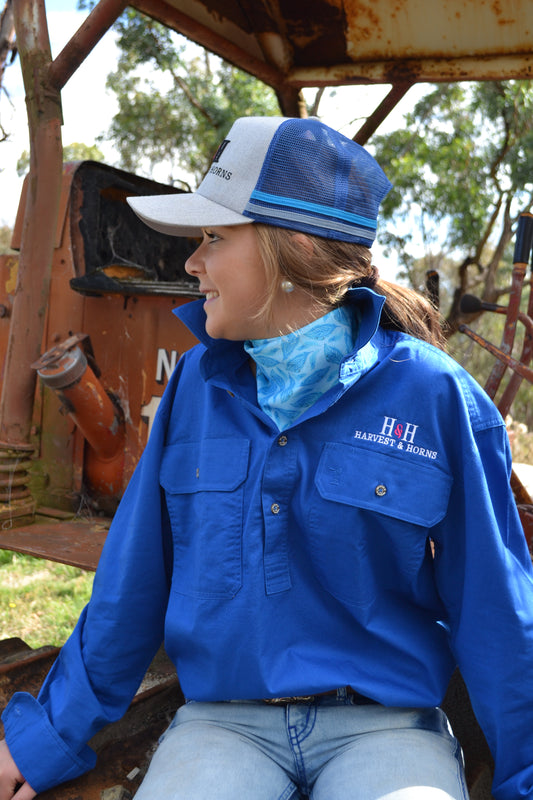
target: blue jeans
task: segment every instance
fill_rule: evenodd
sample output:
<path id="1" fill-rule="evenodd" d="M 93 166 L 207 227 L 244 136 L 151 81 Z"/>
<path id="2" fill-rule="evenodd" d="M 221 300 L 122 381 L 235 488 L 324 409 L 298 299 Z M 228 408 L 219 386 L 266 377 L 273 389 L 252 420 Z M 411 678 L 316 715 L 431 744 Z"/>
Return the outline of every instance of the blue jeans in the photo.
<path id="1" fill-rule="evenodd" d="M 172 723 L 163 736 L 135 800 L 295 800 L 300 797 L 318 800 L 467 800 L 462 754 L 457 740 L 452 736 L 446 716 L 439 708 L 417 709 L 387 708 L 377 704 L 359 704 L 340 688 L 335 696 L 325 696 L 307 704 L 267 705 L 261 701 L 189 702 L 179 709 Z"/>

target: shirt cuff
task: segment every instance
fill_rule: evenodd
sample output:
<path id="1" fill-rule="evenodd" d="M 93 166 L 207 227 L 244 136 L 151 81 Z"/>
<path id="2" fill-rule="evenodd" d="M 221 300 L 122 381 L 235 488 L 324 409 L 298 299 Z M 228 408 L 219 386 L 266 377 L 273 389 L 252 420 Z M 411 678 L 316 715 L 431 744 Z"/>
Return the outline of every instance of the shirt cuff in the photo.
<path id="1" fill-rule="evenodd" d="M 26 693 L 19 692 L 14 694 L 2 715 L 6 741 L 13 759 L 25 779 L 38 794 L 63 782 L 76 778 L 94 767 L 96 763 L 96 755 L 90 747 L 84 746 L 81 752 L 74 752 L 54 729 L 43 707 L 34 697 Z"/>

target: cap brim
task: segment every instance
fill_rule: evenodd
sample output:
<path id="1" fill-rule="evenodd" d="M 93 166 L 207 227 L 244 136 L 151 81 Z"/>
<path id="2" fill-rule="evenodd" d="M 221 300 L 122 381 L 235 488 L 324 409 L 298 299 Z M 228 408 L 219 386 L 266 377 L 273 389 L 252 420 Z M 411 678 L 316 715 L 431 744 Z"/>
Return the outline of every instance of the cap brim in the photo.
<path id="1" fill-rule="evenodd" d="M 160 233 L 176 236 L 195 237 L 201 236 L 204 228 L 245 224 L 253 222 L 252 219 L 212 201 L 197 193 L 172 194 L 128 197 L 127 201 L 133 210 L 143 222 Z"/>

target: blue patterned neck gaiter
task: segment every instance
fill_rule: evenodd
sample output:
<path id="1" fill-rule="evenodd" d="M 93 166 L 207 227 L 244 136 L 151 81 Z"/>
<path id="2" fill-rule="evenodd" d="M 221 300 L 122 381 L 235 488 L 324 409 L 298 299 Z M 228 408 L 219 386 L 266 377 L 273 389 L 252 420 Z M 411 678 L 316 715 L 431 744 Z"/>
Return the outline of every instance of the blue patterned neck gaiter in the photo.
<path id="1" fill-rule="evenodd" d="M 245 350 L 255 361 L 257 368 L 256 373 L 258 401 L 263 411 L 270 416 L 280 430 L 286 429 L 306 410 L 314 404 L 324 393 L 339 381 L 339 366 L 343 358 L 353 350 L 357 329 L 356 317 L 352 310 L 344 306 L 340 306 L 304 327 L 282 336 L 268 339 L 249 340 L 244 343 Z"/>

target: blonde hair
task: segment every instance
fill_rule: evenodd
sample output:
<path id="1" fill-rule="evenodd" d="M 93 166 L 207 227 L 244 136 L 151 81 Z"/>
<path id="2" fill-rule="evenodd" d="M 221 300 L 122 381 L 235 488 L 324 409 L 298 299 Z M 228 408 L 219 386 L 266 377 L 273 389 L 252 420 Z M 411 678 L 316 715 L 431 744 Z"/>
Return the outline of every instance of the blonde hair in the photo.
<path id="1" fill-rule="evenodd" d="M 295 286 L 308 293 L 311 301 L 324 313 L 342 303 L 348 290 L 360 286 L 369 287 L 386 298 L 381 318 L 381 326 L 404 332 L 430 343 L 444 350 L 446 346 L 441 316 L 429 300 L 419 293 L 379 278 L 378 272 L 372 263 L 372 254 L 368 248 L 359 244 L 328 239 L 273 226 L 256 223 L 255 228 L 270 290 L 260 313 L 269 313 L 281 283 L 284 279 L 290 280 Z M 304 235 L 306 243 L 301 240 Z"/>

